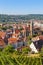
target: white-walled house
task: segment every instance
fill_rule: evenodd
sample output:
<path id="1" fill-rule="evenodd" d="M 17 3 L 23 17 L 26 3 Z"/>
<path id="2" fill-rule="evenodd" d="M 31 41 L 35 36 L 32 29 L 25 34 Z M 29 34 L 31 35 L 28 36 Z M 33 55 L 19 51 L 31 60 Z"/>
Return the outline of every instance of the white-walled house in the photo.
<path id="1" fill-rule="evenodd" d="M 30 45 L 31 50 L 35 52 L 35 53 L 39 53 L 37 52 L 41 51 L 41 49 L 43 46 L 43 36 L 38 36 L 40 37 L 36 37 L 32 39 L 32 43 Z"/>
<path id="2" fill-rule="evenodd" d="M 30 44 L 31 51 L 37 53 L 38 53 L 38 51 L 35 46 L 33 42 Z"/>

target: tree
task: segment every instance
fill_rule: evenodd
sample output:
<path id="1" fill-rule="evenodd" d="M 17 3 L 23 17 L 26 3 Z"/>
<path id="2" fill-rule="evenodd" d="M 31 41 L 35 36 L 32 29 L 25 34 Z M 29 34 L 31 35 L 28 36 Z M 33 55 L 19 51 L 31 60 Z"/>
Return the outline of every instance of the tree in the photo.
<path id="1" fill-rule="evenodd" d="M 28 45 L 32 43 L 31 42 L 32 36 L 28 36 L 27 39 L 27 43 Z"/>
<path id="2" fill-rule="evenodd" d="M 27 53 L 31 51 L 29 47 L 26 47 L 22 49 L 22 53 L 23 51 L 25 54 L 29 54 Z"/>
<path id="3" fill-rule="evenodd" d="M 43 57 L 43 46 L 41 49 L 40 56 Z"/>
<path id="4" fill-rule="evenodd" d="M 7 53 L 7 54 L 15 52 L 14 51 L 14 50 L 13 46 L 9 45 L 7 45 L 3 50 L 3 52 Z"/>
<path id="5" fill-rule="evenodd" d="M 0 29 L 4 30 L 7 30 L 7 27 L 3 27 Z"/>

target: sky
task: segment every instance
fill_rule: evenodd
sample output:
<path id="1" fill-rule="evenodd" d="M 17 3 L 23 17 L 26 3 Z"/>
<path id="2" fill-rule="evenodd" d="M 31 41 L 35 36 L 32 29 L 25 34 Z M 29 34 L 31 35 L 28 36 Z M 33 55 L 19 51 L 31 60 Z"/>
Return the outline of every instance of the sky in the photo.
<path id="1" fill-rule="evenodd" d="M 43 14 L 43 0 L 0 0 L 0 14 L 4 14 L 13 15 L 20 15 L 33 14 Z"/>

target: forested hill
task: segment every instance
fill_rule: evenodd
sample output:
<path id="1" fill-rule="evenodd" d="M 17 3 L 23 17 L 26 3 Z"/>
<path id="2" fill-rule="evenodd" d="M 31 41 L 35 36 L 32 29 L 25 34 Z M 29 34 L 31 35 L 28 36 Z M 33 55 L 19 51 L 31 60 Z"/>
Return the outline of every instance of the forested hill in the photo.
<path id="1" fill-rule="evenodd" d="M 43 20 L 43 14 L 34 14 L 22 15 L 8 15 L 0 14 L 0 22 L 15 22 L 24 21 L 32 19 L 41 20 Z"/>

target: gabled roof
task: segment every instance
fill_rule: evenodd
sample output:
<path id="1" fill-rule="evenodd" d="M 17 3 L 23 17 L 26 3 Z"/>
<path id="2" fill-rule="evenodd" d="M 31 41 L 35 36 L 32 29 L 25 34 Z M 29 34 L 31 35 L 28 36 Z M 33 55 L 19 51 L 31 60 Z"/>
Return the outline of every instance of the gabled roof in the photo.
<path id="1" fill-rule="evenodd" d="M 32 40 L 32 41 L 36 41 L 39 40 L 39 36 L 35 36 L 37 37 L 33 37 Z"/>
<path id="2" fill-rule="evenodd" d="M 17 38 L 9 38 L 8 40 L 9 44 L 11 44 L 17 42 Z"/>
<path id="3" fill-rule="evenodd" d="M 34 37 L 33 36 L 32 41 L 34 41 L 43 40 L 43 35 L 38 36 Z"/>
<path id="4" fill-rule="evenodd" d="M 40 35 L 39 38 L 41 40 L 43 40 L 43 35 Z"/>
<path id="5" fill-rule="evenodd" d="M 7 40 L 12 41 L 17 41 L 17 38 L 10 38 Z"/>

